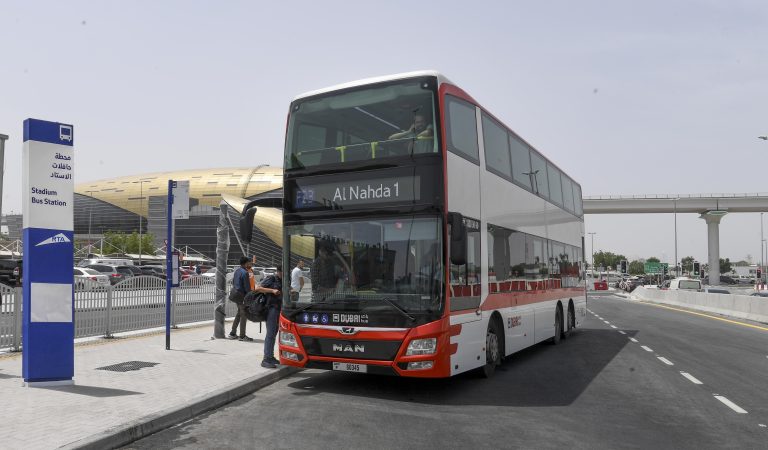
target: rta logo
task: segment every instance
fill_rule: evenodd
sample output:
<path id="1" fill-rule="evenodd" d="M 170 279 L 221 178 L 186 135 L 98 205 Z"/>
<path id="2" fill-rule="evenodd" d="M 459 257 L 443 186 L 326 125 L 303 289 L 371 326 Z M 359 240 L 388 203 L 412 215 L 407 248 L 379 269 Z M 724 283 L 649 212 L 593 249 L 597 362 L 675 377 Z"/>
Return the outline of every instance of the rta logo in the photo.
<path id="1" fill-rule="evenodd" d="M 60 234 L 55 235 L 36 244 L 36 247 L 45 245 L 67 243 L 71 242 L 69 238 L 63 233 L 58 233 Z"/>

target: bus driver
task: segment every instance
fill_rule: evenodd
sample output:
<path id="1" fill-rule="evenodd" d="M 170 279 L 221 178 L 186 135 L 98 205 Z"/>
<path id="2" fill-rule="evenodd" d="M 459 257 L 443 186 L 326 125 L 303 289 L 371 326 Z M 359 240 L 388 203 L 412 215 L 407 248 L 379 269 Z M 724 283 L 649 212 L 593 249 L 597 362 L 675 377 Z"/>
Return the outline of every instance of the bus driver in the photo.
<path id="1" fill-rule="evenodd" d="M 410 128 L 404 131 L 396 133 L 388 137 L 389 140 L 404 139 L 412 139 L 408 146 L 409 153 L 429 153 L 433 151 L 433 139 L 434 133 L 432 124 L 427 124 L 426 117 L 422 114 L 416 114 Z"/>

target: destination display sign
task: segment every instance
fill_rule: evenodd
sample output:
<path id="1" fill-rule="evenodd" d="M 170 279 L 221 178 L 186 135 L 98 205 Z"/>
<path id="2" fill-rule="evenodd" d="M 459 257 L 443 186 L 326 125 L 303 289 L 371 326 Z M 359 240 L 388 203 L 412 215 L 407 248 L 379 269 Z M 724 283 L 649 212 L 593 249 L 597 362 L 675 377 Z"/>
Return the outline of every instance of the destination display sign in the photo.
<path id="1" fill-rule="evenodd" d="M 303 180 L 297 183 L 293 200 L 295 210 L 314 208 L 344 209 L 350 207 L 368 207 L 390 203 L 411 203 L 421 201 L 421 194 L 420 189 L 421 177 L 417 176 L 376 178 L 366 180 L 344 181 L 325 183 L 314 183 Z"/>

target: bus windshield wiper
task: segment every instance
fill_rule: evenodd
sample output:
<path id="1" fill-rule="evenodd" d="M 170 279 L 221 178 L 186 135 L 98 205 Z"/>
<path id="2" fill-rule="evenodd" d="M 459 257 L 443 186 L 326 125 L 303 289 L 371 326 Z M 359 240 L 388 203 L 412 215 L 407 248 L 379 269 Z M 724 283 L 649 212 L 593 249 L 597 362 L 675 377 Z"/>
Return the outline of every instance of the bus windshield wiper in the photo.
<path id="1" fill-rule="evenodd" d="M 411 321 L 416 321 L 416 318 L 411 315 L 403 308 L 395 302 L 391 300 L 391 299 L 387 297 L 384 297 L 380 299 L 385 302 L 400 313 L 405 317 Z"/>

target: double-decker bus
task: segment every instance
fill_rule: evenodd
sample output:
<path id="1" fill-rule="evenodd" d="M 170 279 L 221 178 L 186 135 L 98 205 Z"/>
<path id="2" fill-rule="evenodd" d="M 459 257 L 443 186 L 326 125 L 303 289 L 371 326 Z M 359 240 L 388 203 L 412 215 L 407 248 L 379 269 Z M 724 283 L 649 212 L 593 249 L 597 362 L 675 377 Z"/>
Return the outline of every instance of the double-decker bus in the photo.
<path id="1" fill-rule="evenodd" d="M 583 220 L 581 186 L 477 103 L 471 96 L 437 72 L 422 71 L 353 82 L 300 95 L 291 102 L 286 134 L 283 208 L 285 289 L 279 336 L 280 363 L 300 367 L 416 377 L 446 377 L 474 369 L 489 377 L 505 356 L 548 339 L 557 344 L 586 318 L 586 293 L 583 275 Z M 289 292 L 288 280 L 299 259 L 306 263 L 303 288 Z"/>

